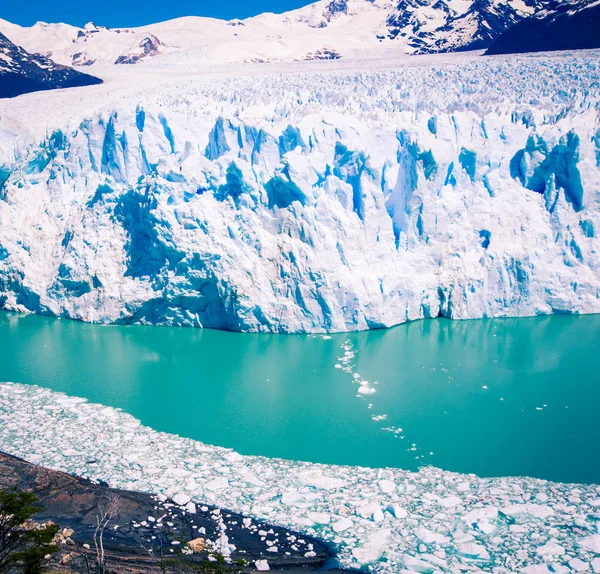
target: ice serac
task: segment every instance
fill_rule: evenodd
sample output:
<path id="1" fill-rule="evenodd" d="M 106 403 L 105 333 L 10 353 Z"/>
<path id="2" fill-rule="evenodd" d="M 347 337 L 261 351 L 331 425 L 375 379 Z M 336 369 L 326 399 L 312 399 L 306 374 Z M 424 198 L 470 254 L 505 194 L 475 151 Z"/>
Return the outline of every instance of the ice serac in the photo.
<path id="1" fill-rule="evenodd" d="M 596 82 L 600 64 L 592 55 L 560 58 L 526 58 L 509 63 L 469 58 L 453 66 L 428 64 L 386 71 L 288 74 L 189 79 L 178 84 L 177 98 L 171 95 L 172 82 L 107 94 L 93 113 L 74 96 L 8 105 L 0 120 L 3 143 L 0 149 L 0 303 L 4 309 L 49 314 L 88 321 L 207 327 L 244 331 L 281 332 L 342 331 L 386 327 L 412 320 L 441 316 L 453 319 L 600 312 L 600 255 L 596 245 L 600 214 L 599 121 Z M 577 78 L 578 92 L 568 93 L 561 88 Z M 44 106 L 53 108 L 49 125 Z"/>

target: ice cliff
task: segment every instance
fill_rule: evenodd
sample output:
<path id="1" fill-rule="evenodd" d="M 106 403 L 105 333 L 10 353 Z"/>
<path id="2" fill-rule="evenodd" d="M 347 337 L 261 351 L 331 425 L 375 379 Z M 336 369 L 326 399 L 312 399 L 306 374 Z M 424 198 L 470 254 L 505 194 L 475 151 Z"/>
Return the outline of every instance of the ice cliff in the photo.
<path id="1" fill-rule="evenodd" d="M 266 73 L 143 80 L 94 88 L 95 99 L 83 101 L 79 90 L 6 103 L 0 111 L 0 305 L 7 310 L 28 311 L 104 323 L 141 323 L 271 332 L 341 331 L 385 327 L 411 320 L 441 316 L 459 319 L 488 317 L 600 312 L 600 258 L 596 235 L 600 229 L 600 168 L 599 61 L 595 54 L 576 56 L 473 60 L 472 56 L 456 63 L 425 63 L 391 70 Z"/>

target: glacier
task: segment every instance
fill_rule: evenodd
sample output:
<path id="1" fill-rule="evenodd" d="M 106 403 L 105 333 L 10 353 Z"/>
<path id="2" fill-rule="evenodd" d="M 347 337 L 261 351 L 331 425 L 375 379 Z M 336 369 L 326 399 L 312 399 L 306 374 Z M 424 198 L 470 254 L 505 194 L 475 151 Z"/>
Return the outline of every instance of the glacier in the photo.
<path id="1" fill-rule="evenodd" d="M 457 319 L 600 312 L 600 258 L 596 236 L 600 227 L 600 60 L 596 51 L 555 55 L 482 58 L 475 55 L 433 56 L 400 61 L 297 63 L 185 71 L 152 66 L 103 73 L 104 85 L 18 98 L 0 105 L 0 306 L 6 310 L 38 313 L 100 323 L 169 325 L 265 332 L 335 332 L 388 327 L 407 321 L 437 317 Z"/>

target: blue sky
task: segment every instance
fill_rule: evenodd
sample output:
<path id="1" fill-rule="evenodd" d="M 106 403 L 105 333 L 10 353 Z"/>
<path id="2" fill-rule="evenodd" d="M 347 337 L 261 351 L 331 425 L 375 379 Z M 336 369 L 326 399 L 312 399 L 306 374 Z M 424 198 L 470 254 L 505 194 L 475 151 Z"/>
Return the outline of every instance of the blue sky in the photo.
<path id="1" fill-rule="evenodd" d="M 0 18 L 25 26 L 33 25 L 38 20 L 49 22 L 64 22 L 79 26 L 91 21 L 97 24 L 112 27 L 138 26 L 177 17 L 190 15 L 205 16 L 229 19 L 234 18 L 242 18 L 255 15 L 265 11 L 282 12 L 309 4 L 312 0 L 90 0 L 20 0 L 16 1 L 0 0 Z"/>

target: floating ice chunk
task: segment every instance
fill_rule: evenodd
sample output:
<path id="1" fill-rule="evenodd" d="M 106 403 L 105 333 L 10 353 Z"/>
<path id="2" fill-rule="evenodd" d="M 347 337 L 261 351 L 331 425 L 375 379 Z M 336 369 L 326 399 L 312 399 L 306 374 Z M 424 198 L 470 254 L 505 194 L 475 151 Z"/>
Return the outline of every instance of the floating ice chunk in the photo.
<path id="1" fill-rule="evenodd" d="M 442 559 L 434 554 L 423 554 L 421 558 L 428 562 L 439 567 L 444 571 L 448 571 L 449 567 L 447 561 Z M 441 555 L 445 555 L 444 551 L 437 552 Z"/>
<path id="2" fill-rule="evenodd" d="M 409 515 L 406 510 L 397 504 L 392 503 L 387 505 L 386 510 L 388 512 L 397 519 L 401 519 L 405 518 Z"/>
<path id="3" fill-rule="evenodd" d="M 380 480 L 379 483 L 379 487 L 382 492 L 386 494 L 388 494 L 392 493 L 396 489 L 396 485 L 393 481 L 385 479 L 386 480 Z"/>
<path id="4" fill-rule="evenodd" d="M 554 514 L 554 510 L 547 505 L 541 505 L 530 503 L 524 504 L 516 504 L 510 505 L 502 509 L 503 513 L 509 516 L 515 516 L 521 514 L 528 514 L 537 518 L 544 519 Z"/>
<path id="5" fill-rule="evenodd" d="M 418 539 L 427 544 L 438 544 L 443 545 L 449 543 L 449 538 L 439 533 L 430 530 L 422 526 L 421 526 L 414 531 Z"/>
<path id="6" fill-rule="evenodd" d="M 267 560 L 256 560 L 254 564 L 257 571 L 269 571 L 270 569 L 269 565 Z"/>
<path id="7" fill-rule="evenodd" d="M 184 506 L 189 502 L 191 501 L 191 497 L 184 493 L 176 493 L 172 498 L 173 502 L 178 505 L 180 506 Z"/>
<path id="8" fill-rule="evenodd" d="M 333 524 L 333 528 L 336 533 L 340 533 L 345 531 L 353 526 L 353 521 L 349 518 L 343 518 L 337 522 Z"/>
<path id="9" fill-rule="evenodd" d="M 366 385 L 361 385 L 359 389 L 358 388 L 358 393 L 362 395 L 367 395 L 367 396 L 375 393 L 376 389 L 373 388 L 368 386 L 368 382 Z"/>
<path id="10" fill-rule="evenodd" d="M 264 486 L 265 483 L 252 472 L 248 471 L 242 474 L 242 476 L 243 480 L 250 484 L 251 484 L 255 486 Z"/>
<path id="11" fill-rule="evenodd" d="M 65 407 L 69 407 L 73 406 L 87 402 L 87 399 L 75 397 L 64 396 L 57 399 L 56 402 L 59 405 Z"/>
<path id="12" fill-rule="evenodd" d="M 331 520 L 331 516 L 327 513 L 313 512 L 308 512 L 306 516 L 316 524 L 324 525 L 329 524 Z"/>
<path id="13" fill-rule="evenodd" d="M 600 572 L 600 558 L 597 558 L 593 559 L 591 564 L 593 569 L 594 573 L 599 574 Z"/>
<path id="14" fill-rule="evenodd" d="M 352 554 L 356 561 L 362 564 L 369 564 L 378 560 L 381 556 L 385 547 L 387 546 L 391 532 L 387 529 L 382 529 L 375 532 L 369 536 L 366 543 L 362 546 L 352 550 Z"/>
<path id="15" fill-rule="evenodd" d="M 462 521 L 469 525 L 475 523 L 487 521 L 495 519 L 498 517 L 498 509 L 493 506 L 488 506 L 483 508 L 474 510 L 466 514 L 462 517 Z"/>
<path id="16" fill-rule="evenodd" d="M 478 522 L 476 526 L 480 529 L 479 530 L 488 535 L 489 535 L 496 531 L 496 526 L 488 522 L 482 521 L 484 522 Z"/>
<path id="17" fill-rule="evenodd" d="M 186 477 L 190 474 L 186 469 L 182 468 L 172 468 L 167 470 L 167 472 L 169 475 L 181 478 Z M 130 453 L 128 456 L 135 461 L 139 460 L 139 453 Z"/>
<path id="18" fill-rule="evenodd" d="M 565 554 L 565 550 L 562 546 L 552 541 L 550 541 L 544 545 L 537 548 L 536 553 L 541 556 L 561 556 Z"/>
<path id="19" fill-rule="evenodd" d="M 284 493 L 281 498 L 282 503 L 288 506 L 300 506 L 305 505 L 306 501 L 305 497 L 296 490 L 291 490 Z"/>
<path id="20" fill-rule="evenodd" d="M 526 566 L 519 571 L 524 574 L 554 574 L 548 567 L 547 565 L 543 564 L 538 564 L 534 565 Z"/>
<path id="21" fill-rule="evenodd" d="M 385 420 L 388 418 L 388 415 L 384 414 L 385 415 L 374 415 L 371 417 L 373 421 L 377 422 Z"/>
<path id="22" fill-rule="evenodd" d="M 314 521 L 311 520 L 307 517 L 297 516 L 293 518 L 295 519 L 294 520 L 298 525 L 310 528 L 314 527 L 315 525 Z"/>
<path id="23" fill-rule="evenodd" d="M 590 566 L 589 563 L 585 562 L 578 558 L 574 558 L 570 560 L 569 561 L 569 565 L 571 569 L 577 572 L 584 572 L 588 570 Z"/>
<path id="24" fill-rule="evenodd" d="M 380 506 L 376 503 L 369 503 L 357 508 L 356 512 L 358 516 L 378 522 L 382 522 L 384 520 L 384 516 Z"/>
<path id="25" fill-rule="evenodd" d="M 83 453 L 73 449 L 66 449 L 62 451 L 63 455 L 68 457 L 81 456 L 85 453 Z"/>
<path id="26" fill-rule="evenodd" d="M 240 462 L 243 460 L 243 456 L 237 452 L 231 451 L 224 455 L 224 458 L 230 462 Z"/>
<path id="27" fill-rule="evenodd" d="M 453 495 L 448 497 L 440 499 L 438 502 L 439 505 L 445 508 L 452 508 L 461 504 L 461 499 L 456 496 Z"/>
<path id="28" fill-rule="evenodd" d="M 303 484 L 317 488 L 325 489 L 329 490 L 343 487 L 346 483 L 342 480 L 337 478 L 325 476 L 318 470 L 311 471 L 306 471 L 299 474 L 299 481 Z"/>
<path id="29" fill-rule="evenodd" d="M 600 555 L 600 534 L 596 534 L 585 538 L 581 540 L 580 545 L 584 549 L 595 553 Z"/>
<path id="30" fill-rule="evenodd" d="M 432 565 L 424 561 L 409 555 L 404 555 L 403 560 L 404 564 L 407 569 L 414 572 L 418 572 L 424 574 L 428 574 L 432 573 L 436 569 Z"/>
<path id="31" fill-rule="evenodd" d="M 208 482 L 205 486 L 206 489 L 212 491 L 216 491 L 224 489 L 229 486 L 229 481 L 222 477 L 218 477 Z"/>
<path id="32" fill-rule="evenodd" d="M 470 558 L 475 558 L 487 560 L 490 556 L 486 549 L 483 545 L 472 542 L 459 545 L 457 550 L 459 555 Z"/>
<path id="33" fill-rule="evenodd" d="M 193 502 L 188 502 L 185 506 L 185 510 L 190 514 L 196 514 L 197 511 L 196 506 Z"/>

